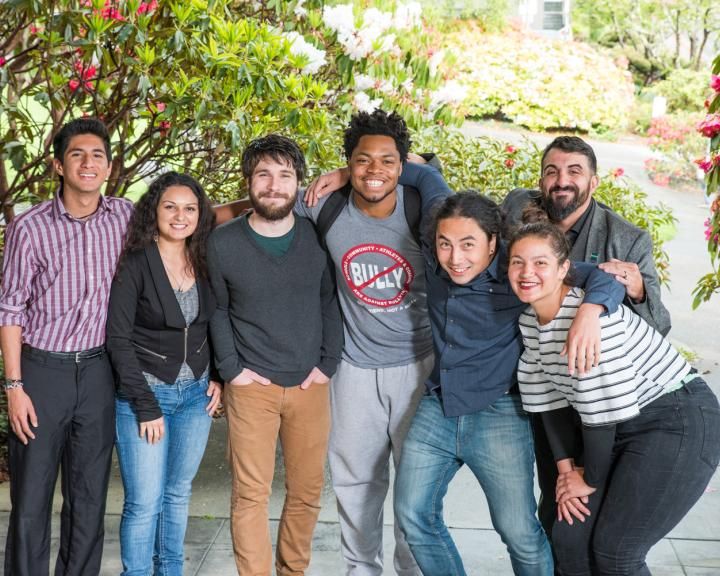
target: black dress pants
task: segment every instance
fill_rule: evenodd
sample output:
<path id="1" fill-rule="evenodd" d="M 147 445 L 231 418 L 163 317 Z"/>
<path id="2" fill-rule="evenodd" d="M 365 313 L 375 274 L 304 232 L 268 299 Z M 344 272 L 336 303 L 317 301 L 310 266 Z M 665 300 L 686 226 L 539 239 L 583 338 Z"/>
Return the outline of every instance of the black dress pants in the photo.
<path id="1" fill-rule="evenodd" d="M 55 576 L 97 575 L 100 571 L 104 534 L 104 514 L 115 428 L 113 375 L 106 353 L 87 359 L 54 359 L 43 352 L 23 347 L 21 366 L 25 390 L 32 400 L 39 425 L 34 431 L 36 438 L 24 446 L 11 431 L 9 439 L 9 455 L 11 510 L 5 554 L 5 574 L 13 576 L 36 576 L 49 574 L 50 526 L 53 495 L 59 469 L 61 469 L 63 502 L 61 517 L 60 547 L 55 570 Z"/>

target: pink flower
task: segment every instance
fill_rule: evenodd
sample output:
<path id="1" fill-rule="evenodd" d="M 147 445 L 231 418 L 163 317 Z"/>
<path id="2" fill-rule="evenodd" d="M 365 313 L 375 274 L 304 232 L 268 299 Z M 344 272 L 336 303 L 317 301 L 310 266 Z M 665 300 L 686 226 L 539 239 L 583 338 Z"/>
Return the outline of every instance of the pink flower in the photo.
<path id="1" fill-rule="evenodd" d="M 514 166 L 515 162 L 516 161 L 512 158 L 508 158 L 506 159 L 505 159 L 504 163 L 507 168 L 511 168 Z"/>
<path id="2" fill-rule="evenodd" d="M 614 178 L 618 178 L 623 176 L 624 174 L 624 169 L 620 167 L 617 168 L 611 171 L 611 176 Z"/>
<path id="3" fill-rule="evenodd" d="M 164 112 L 166 108 L 166 104 L 164 102 L 156 101 L 149 101 L 147 107 L 150 112 L 155 113 L 160 113 Z"/>
<path id="4" fill-rule="evenodd" d="M 720 114 L 716 113 L 707 115 L 705 119 L 700 122 L 697 126 L 697 130 L 704 136 L 708 138 L 712 138 L 717 135 L 720 131 Z"/>
<path id="5" fill-rule="evenodd" d="M 141 2 L 137 10 L 137 15 L 145 14 L 149 14 L 153 12 L 158 6 L 157 0 L 152 0 L 149 2 Z"/>
<path id="6" fill-rule="evenodd" d="M 711 75 L 710 87 L 716 92 L 720 92 L 720 76 L 716 75 Z"/>
<path id="7" fill-rule="evenodd" d="M 76 79 L 71 79 L 68 83 L 68 85 L 71 91 L 74 92 L 80 87 L 80 81 Z"/>
<path id="8" fill-rule="evenodd" d="M 29 30 L 30 34 L 35 35 L 39 33 L 40 32 L 40 28 L 36 25 L 35 24 L 31 24 L 29 27 Z"/>
<path id="9" fill-rule="evenodd" d="M 2 67 L 7 63 L 7 59 L 5 57 L 1 56 L 0 57 L 0 67 Z"/>
<path id="10" fill-rule="evenodd" d="M 703 172 L 707 174 L 711 170 L 713 166 L 713 160 L 708 157 L 704 157 L 706 158 L 701 158 L 694 161 L 697 165 Z"/>
<path id="11" fill-rule="evenodd" d="M 159 124 L 159 131 L 161 136 L 166 137 L 169 132 L 171 128 L 171 122 L 169 121 L 161 121 Z"/>
<path id="12" fill-rule="evenodd" d="M 513 146 L 511 145 L 507 145 L 505 148 L 505 152 L 509 154 L 511 154 L 515 153 L 517 149 Z"/>
<path id="13" fill-rule="evenodd" d="M 653 181 L 656 185 L 665 187 L 669 185 L 670 181 L 670 177 L 668 175 L 664 174 L 655 174 L 652 178 Z"/>

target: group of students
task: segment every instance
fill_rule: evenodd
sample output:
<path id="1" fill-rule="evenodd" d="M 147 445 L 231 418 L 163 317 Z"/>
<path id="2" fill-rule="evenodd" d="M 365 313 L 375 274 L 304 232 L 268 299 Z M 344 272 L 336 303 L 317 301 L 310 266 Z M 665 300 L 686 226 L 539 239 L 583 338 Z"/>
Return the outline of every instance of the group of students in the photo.
<path id="1" fill-rule="evenodd" d="M 649 237 L 591 197 L 598 183 L 593 149 L 577 137 L 558 137 L 544 150 L 539 192 L 517 190 L 501 206 L 473 191 L 451 194 L 439 171 L 411 153 L 407 127 L 400 116 L 379 111 L 354 115 L 343 138 L 348 166 L 325 176 L 299 198 L 306 163 L 296 143 L 278 134 L 256 139 L 242 153 L 252 212 L 242 215 L 243 201 L 213 208 L 198 181 L 173 171 L 158 176 L 134 208 L 128 201 L 99 195 L 112 159 L 106 127 L 94 119 L 72 120 L 54 137 L 54 166 L 62 181 L 58 196 L 16 217 L 7 227 L 0 313 L 0 339 L 5 364 L 10 423 L 11 514 L 5 560 L 6 575 L 46 574 L 49 562 L 49 515 L 58 467 L 62 467 L 63 504 L 57 574 L 98 574 L 102 551 L 104 510 L 112 446 L 117 448 L 125 495 L 120 532 L 123 575 L 181 575 L 190 490 L 207 442 L 212 415 L 223 401 L 228 419 L 228 452 L 232 467 L 231 535 L 239 575 L 271 574 L 272 555 L 267 512 L 278 436 L 283 448 L 287 493 L 279 528 L 275 565 L 278 576 L 304 573 L 308 567 L 327 454 L 337 501 L 347 575 L 381 576 L 383 507 L 389 484 L 389 459 L 395 463 L 395 571 L 401 576 L 465 575 L 462 560 L 443 521 L 443 499 L 454 474 L 466 463 L 487 496 L 492 519 L 518 575 L 644 575 L 647 550 L 675 526 L 702 494 L 720 460 L 720 408 L 708 386 L 663 337 L 670 328 L 653 265 Z M 542 494 L 539 519 L 532 485 L 536 458 Z"/>

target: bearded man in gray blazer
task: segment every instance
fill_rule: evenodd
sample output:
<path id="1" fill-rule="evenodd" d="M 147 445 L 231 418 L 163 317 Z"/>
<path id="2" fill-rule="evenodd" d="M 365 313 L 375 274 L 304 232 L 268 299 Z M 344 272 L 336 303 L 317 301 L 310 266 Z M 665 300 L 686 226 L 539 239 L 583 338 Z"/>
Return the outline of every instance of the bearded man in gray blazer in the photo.
<path id="1" fill-rule="evenodd" d="M 592 148 L 580 138 L 573 136 L 559 136 L 543 150 L 539 190 L 516 189 L 509 193 L 502 205 L 509 226 L 521 224 L 523 211 L 529 202 L 534 202 L 544 209 L 550 220 L 564 231 L 571 247 L 570 259 L 594 263 L 612 275 L 627 288 L 624 303 L 665 336 L 671 328 L 669 312 L 661 302 L 660 284 L 653 257 L 651 238 L 648 234 L 593 198 L 593 194 L 599 183 L 596 157 Z M 555 493 L 557 470 L 540 418 L 534 418 L 535 450 L 541 496 L 538 513 L 549 539 L 556 516 Z"/>

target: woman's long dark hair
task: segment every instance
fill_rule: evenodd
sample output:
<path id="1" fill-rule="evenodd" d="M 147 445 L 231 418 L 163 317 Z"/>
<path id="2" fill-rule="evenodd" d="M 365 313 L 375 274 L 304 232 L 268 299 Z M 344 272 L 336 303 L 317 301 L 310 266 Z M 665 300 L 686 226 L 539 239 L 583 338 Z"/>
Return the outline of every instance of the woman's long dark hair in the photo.
<path id="1" fill-rule="evenodd" d="M 211 203 L 201 185 L 190 176 L 171 171 L 163 174 L 154 181 L 136 204 L 133 216 L 130 221 L 124 250 L 120 262 L 121 266 L 126 255 L 134 251 L 142 249 L 154 242 L 157 231 L 157 213 L 159 202 L 166 189 L 172 186 L 185 186 L 191 189 L 198 200 L 199 216 L 196 230 L 186 240 L 186 252 L 191 266 L 196 277 L 207 278 L 207 268 L 206 253 L 209 236 L 215 224 L 215 216 Z"/>

